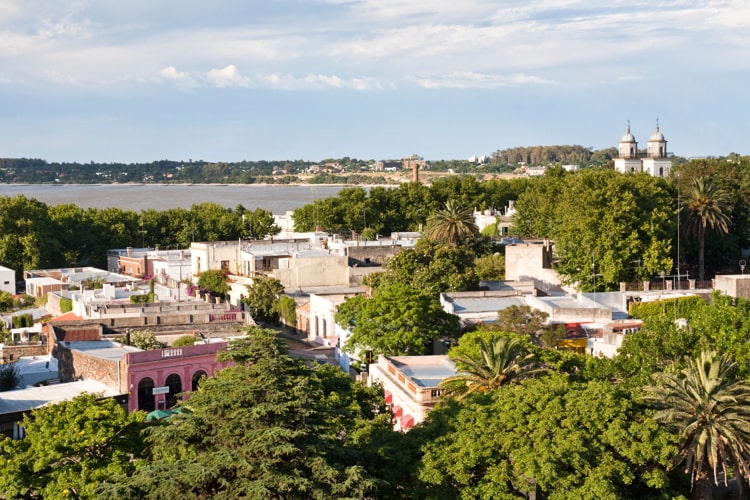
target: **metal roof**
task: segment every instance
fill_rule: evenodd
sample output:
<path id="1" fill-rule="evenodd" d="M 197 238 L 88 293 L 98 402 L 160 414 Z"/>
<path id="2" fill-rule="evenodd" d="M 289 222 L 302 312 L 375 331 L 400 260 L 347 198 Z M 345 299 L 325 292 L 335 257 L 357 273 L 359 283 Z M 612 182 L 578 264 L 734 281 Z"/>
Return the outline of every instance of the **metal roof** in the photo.
<path id="1" fill-rule="evenodd" d="M 105 397 L 117 396 L 121 393 L 97 381 L 91 380 L 83 380 L 74 382 L 3 392 L 0 398 L 0 414 L 12 413 L 31 410 L 48 404 L 52 404 L 71 399 L 84 393 L 101 394 Z"/>

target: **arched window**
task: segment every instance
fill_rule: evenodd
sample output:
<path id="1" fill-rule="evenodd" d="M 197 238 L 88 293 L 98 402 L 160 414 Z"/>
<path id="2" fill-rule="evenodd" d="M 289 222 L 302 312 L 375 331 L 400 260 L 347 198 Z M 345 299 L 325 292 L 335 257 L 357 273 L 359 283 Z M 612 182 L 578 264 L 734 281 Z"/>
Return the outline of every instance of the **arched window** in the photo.
<path id="1" fill-rule="evenodd" d="M 138 384 L 137 397 L 137 405 L 139 410 L 143 410 L 149 412 L 155 410 L 155 401 L 153 393 L 154 382 L 151 378 L 147 377 L 140 380 Z"/>
<path id="2" fill-rule="evenodd" d="M 202 380 L 202 379 L 207 377 L 207 373 L 202 370 L 198 370 L 200 371 L 195 372 L 192 377 L 192 381 L 191 390 L 194 391 L 198 390 L 200 384 Z"/>
<path id="3" fill-rule="evenodd" d="M 166 380 L 165 385 L 169 387 L 169 392 L 167 395 L 166 400 L 167 408 L 171 408 L 176 404 L 177 400 L 177 395 L 182 392 L 182 385 L 180 377 L 178 374 L 170 374 Z"/>

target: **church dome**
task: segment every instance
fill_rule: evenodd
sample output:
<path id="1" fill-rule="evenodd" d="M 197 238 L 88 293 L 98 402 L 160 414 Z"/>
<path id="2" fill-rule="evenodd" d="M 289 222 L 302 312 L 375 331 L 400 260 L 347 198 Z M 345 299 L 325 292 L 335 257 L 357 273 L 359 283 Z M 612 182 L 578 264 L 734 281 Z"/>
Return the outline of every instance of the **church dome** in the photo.
<path id="1" fill-rule="evenodd" d="M 649 141 L 650 142 L 662 142 L 666 140 L 664 136 L 660 131 L 658 126 L 654 133 L 650 136 Z"/>
<path id="2" fill-rule="evenodd" d="M 635 137 L 633 135 L 630 131 L 629 128 L 627 132 L 627 133 L 623 135 L 620 141 L 622 143 L 635 143 L 636 141 Z"/>

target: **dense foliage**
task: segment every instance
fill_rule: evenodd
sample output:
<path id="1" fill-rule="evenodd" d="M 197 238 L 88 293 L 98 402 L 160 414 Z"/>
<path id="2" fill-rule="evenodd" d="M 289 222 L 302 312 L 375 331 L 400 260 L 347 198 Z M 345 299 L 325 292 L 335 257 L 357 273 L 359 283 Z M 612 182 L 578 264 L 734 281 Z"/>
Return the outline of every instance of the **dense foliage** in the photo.
<path id="1" fill-rule="evenodd" d="M 120 474 L 124 475 L 132 473 L 141 463 L 145 447 L 140 434 L 144 426 L 143 422 L 144 414 L 139 412 L 128 414 L 111 398 L 99 399 L 94 395 L 86 394 L 58 404 L 42 407 L 34 411 L 32 417 L 26 416 L 23 422 L 26 438 L 19 440 L 6 439 L 0 443 L 0 490 L 3 498 L 47 499 L 52 498 L 95 498 L 94 490 L 101 484 Z"/>
<path id="2" fill-rule="evenodd" d="M 246 287 L 247 291 L 247 296 L 243 299 L 251 314 L 256 319 L 266 321 L 278 319 L 282 311 L 280 303 L 284 294 L 284 285 L 277 279 L 272 277 L 260 276 L 254 278 L 252 284 Z M 290 321 L 288 308 L 290 303 L 285 300 L 286 308 L 283 312 L 285 313 L 285 320 Z"/>
<path id="3" fill-rule="evenodd" d="M 344 328 L 351 330 L 352 334 L 344 347 L 351 352 L 359 352 L 370 350 L 375 354 L 392 355 L 419 355 L 431 352 L 431 343 L 438 338 L 455 338 L 459 332 L 459 321 L 457 316 L 447 313 L 443 310 L 437 297 L 433 295 L 429 295 L 417 288 L 402 284 L 379 286 L 374 292 L 372 297 L 359 296 L 351 297 L 341 304 L 336 315 L 336 322 Z"/>
<path id="4" fill-rule="evenodd" d="M 355 383 L 338 369 L 321 365 L 309 367 L 301 360 L 288 357 L 284 343 L 272 331 L 251 327 L 246 338 L 233 342 L 219 359 L 235 361 L 235 365 L 206 380 L 184 405 L 189 410 L 152 427 L 147 439 L 152 455 L 151 460 L 129 477 L 123 475 L 99 489 L 99 498 L 373 498 L 385 484 L 367 464 L 372 452 L 368 448 L 370 441 L 362 432 L 391 433 L 389 416 L 382 404 L 382 391 Z"/>
<path id="5" fill-rule="evenodd" d="M 644 174 L 623 175 L 610 170 L 596 169 L 572 175 L 560 172 L 556 175 L 547 175 L 519 197 L 517 205 L 518 214 L 514 221 L 518 234 L 549 238 L 554 241 L 558 260 L 557 269 L 566 283 L 577 283 L 582 290 L 597 290 L 617 289 L 620 282 L 636 281 L 656 275 L 672 267 L 672 238 L 675 233 L 676 219 L 674 215 L 676 195 L 668 181 Z"/>

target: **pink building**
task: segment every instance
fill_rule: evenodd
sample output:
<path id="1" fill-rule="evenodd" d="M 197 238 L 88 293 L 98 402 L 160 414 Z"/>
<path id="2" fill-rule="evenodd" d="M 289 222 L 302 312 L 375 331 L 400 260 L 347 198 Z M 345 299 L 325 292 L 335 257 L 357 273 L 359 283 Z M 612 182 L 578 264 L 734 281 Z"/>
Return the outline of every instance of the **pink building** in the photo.
<path id="1" fill-rule="evenodd" d="M 179 394 L 188 393 L 196 389 L 201 378 L 213 376 L 215 372 L 233 363 L 216 361 L 217 352 L 226 347 L 227 342 L 219 342 L 145 351 L 107 339 L 103 335 L 103 324 L 94 321 L 69 320 L 65 321 L 51 321 L 45 324 L 45 331 L 49 339 L 49 351 L 58 361 L 59 375 L 62 382 L 82 380 L 95 380 L 108 386 L 122 395 L 128 395 L 128 411 L 165 409 L 175 405 Z"/>
<path id="2" fill-rule="evenodd" d="M 176 402 L 178 394 L 190 392 L 197 389 L 201 378 L 210 376 L 233 363 L 227 362 L 217 362 L 216 354 L 226 346 L 225 342 L 215 343 L 128 353 L 122 359 L 120 365 L 125 364 L 127 389 L 129 396 L 128 411 L 141 410 L 149 411 L 173 407 Z"/>

